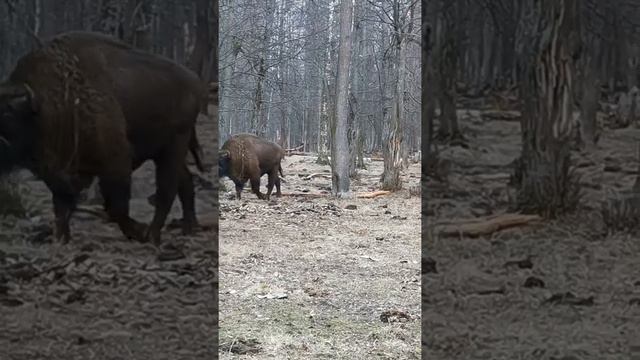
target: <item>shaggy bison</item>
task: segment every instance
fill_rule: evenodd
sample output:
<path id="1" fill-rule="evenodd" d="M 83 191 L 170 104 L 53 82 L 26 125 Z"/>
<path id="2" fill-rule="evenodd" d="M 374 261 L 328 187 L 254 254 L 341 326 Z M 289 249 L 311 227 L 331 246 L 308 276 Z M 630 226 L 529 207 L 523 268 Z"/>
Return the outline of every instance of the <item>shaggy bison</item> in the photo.
<path id="1" fill-rule="evenodd" d="M 227 176 L 235 183 L 236 191 L 236 198 L 241 200 L 241 193 L 247 180 L 249 180 L 253 191 L 259 199 L 269 199 L 275 184 L 277 191 L 275 196 L 281 196 L 280 181 L 278 171 L 282 175 L 281 161 L 284 157 L 284 151 L 278 144 L 261 138 L 255 135 L 243 133 L 234 135 L 224 143 L 219 154 L 219 178 Z M 268 186 L 266 196 L 260 192 L 260 179 L 264 174 L 268 174 Z"/>
<path id="2" fill-rule="evenodd" d="M 206 88 L 192 71 L 165 58 L 140 51 L 104 35 L 85 32 L 70 32 L 53 37 L 42 46 L 21 58 L 8 80 L 0 86 L 0 174 L 15 168 L 26 168 L 44 181 L 52 193 L 56 223 L 56 238 L 66 241 L 70 239 L 69 221 L 80 192 L 97 176 L 107 212 L 127 237 L 159 244 L 161 231 L 177 193 L 182 203 L 184 231 L 189 233 L 196 224 L 192 176 L 186 166 L 186 155 L 190 149 L 200 169 L 199 147 L 195 133 L 195 121 L 206 95 Z M 131 173 L 149 159 L 156 164 L 156 209 L 151 225 L 146 226 L 130 218 L 129 209 Z"/>

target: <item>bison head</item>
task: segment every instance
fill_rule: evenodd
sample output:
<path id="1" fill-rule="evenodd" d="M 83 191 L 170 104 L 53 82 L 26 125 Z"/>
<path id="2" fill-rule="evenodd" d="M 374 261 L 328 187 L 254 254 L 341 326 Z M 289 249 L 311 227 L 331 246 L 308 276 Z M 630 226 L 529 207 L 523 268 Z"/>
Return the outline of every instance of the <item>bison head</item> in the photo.
<path id="1" fill-rule="evenodd" d="M 230 153 L 228 150 L 221 150 L 220 152 L 219 150 L 218 162 L 219 178 L 223 178 L 221 177 L 226 176 L 229 174 L 231 162 Z"/>
<path id="2" fill-rule="evenodd" d="M 17 166 L 23 165 L 30 156 L 31 151 L 33 147 L 36 132 L 34 98 L 32 91 L 27 84 L 21 85 L 12 85 L 4 84 L 0 86 L 0 174 L 8 172 Z"/>

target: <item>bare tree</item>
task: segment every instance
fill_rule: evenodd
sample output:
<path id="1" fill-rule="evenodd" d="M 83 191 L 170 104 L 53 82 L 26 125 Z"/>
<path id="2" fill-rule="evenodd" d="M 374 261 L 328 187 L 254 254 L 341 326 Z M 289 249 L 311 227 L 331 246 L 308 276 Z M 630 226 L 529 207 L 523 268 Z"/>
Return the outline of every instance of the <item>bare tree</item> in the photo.
<path id="1" fill-rule="evenodd" d="M 396 190 L 401 188 L 400 172 L 402 165 L 402 153 L 403 131 L 405 111 L 406 45 L 409 40 L 408 35 L 413 33 L 413 22 L 415 2 L 406 3 L 400 0 L 394 0 L 392 4 L 393 42 L 396 57 L 395 66 L 396 67 L 394 92 L 391 117 L 392 123 L 384 154 L 384 170 L 381 180 L 383 189 L 390 190 Z"/>
<path id="2" fill-rule="evenodd" d="M 352 24 L 353 0 L 341 0 L 340 7 L 340 41 L 338 59 L 338 68 L 336 85 L 335 128 L 332 141 L 332 194 L 339 197 L 349 193 L 349 150 L 347 138 L 347 126 L 349 90 L 349 70 L 351 58 L 352 44 Z"/>
<path id="3" fill-rule="evenodd" d="M 436 53 L 433 57 L 437 60 L 436 67 L 436 79 L 437 89 L 440 111 L 440 125 L 437 135 L 438 139 L 448 142 L 457 143 L 463 140 L 459 127 L 456 110 L 457 87 L 456 89 L 459 57 L 460 37 L 460 28 L 463 26 L 458 15 L 461 0 L 450 1 L 442 0 L 440 4 L 440 8 L 436 16 L 436 20 L 438 32 L 435 49 Z"/>
<path id="4" fill-rule="evenodd" d="M 432 60 L 430 57 L 431 35 L 431 27 L 427 18 L 427 8 L 425 0 L 421 9 L 422 13 L 421 54 L 421 81 L 422 85 L 421 98 L 422 122 L 422 150 L 423 156 L 428 156 L 431 150 L 431 145 L 433 130 L 433 122 L 435 115 L 433 89 L 432 79 L 433 79 Z M 425 169 L 423 166 L 423 174 Z"/>
<path id="5" fill-rule="evenodd" d="M 400 174 L 410 152 L 420 150 L 420 105 L 419 36 L 413 23 L 421 17 L 415 11 L 421 2 L 414 0 L 354 0 L 352 13 L 353 25 L 350 68 L 346 80 L 348 92 L 341 95 L 338 77 L 340 26 L 340 2 L 331 0 L 266 0 L 258 2 L 247 0 L 225 0 L 220 3 L 222 15 L 220 50 L 221 87 L 220 122 L 221 140 L 236 132 L 254 132 L 281 144 L 308 152 L 315 152 L 319 162 L 327 164 L 334 148 L 334 133 L 337 129 L 337 116 L 342 100 L 346 105 L 346 132 L 349 176 L 356 176 L 356 168 L 365 167 L 367 157 L 379 157 L 389 150 L 390 138 L 399 151 L 388 159 L 395 159 Z M 391 181 L 397 173 L 389 172 Z"/>
<path id="6" fill-rule="evenodd" d="M 522 135 L 523 145 L 520 166 L 521 173 L 518 203 L 521 208 L 530 212 L 538 212 L 550 217 L 574 208 L 578 199 L 579 186 L 570 169 L 570 140 L 573 128 L 573 119 L 572 115 L 574 63 L 579 55 L 579 19 L 578 2 L 574 0 L 544 0 L 537 2 L 527 2 L 528 20 L 522 23 L 520 47 L 521 65 L 521 92 L 524 102 L 522 113 Z"/>

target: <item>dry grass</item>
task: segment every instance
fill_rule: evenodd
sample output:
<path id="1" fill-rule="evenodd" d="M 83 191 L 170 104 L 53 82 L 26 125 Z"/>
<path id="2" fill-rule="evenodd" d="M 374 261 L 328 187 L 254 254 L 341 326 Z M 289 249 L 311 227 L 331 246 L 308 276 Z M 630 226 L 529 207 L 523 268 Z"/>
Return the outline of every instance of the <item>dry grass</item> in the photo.
<path id="1" fill-rule="evenodd" d="M 601 148 L 594 154 L 573 153 L 572 157 L 580 176 L 584 196 L 576 213 L 545 222 L 542 226 L 505 230 L 482 238 L 454 238 L 426 237 L 425 251 L 437 264 L 437 273 L 424 273 L 426 311 L 423 315 L 426 329 L 427 359 L 628 359 L 640 336 L 637 324 L 640 320 L 640 269 L 637 265 L 640 255 L 640 241 L 624 232 L 611 236 L 604 235 L 600 206 L 611 188 L 619 192 L 630 189 L 635 179 L 637 139 L 640 135 L 636 128 L 605 132 L 600 143 Z M 510 164 L 520 153 L 519 123 L 506 121 L 480 121 L 475 113 L 461 123 L 469 132 L 470 149 L 448 148 L 440 154 L 453 163 L 448 190 L 426 189 L 431 223 L 453 219 L 486 216 L 506 210 L 515 191 L 507 187 L 507 180 L 498 174 L 508 173 Z M 570 305 L 544 302 L 554 295 L 569 292 L 580 298 L 593 297 L 593 303 L 587 302 L 583 305 Z M 536 283 L 533 279 L 542 280 L 543 287 L 525 285 Z"/>
<path id="2" fill-rule="evenodd" d="M 247 192 L 242 201 L 228 200 L 232 193 L 221 194 L 220 253 L 220 315 L 222 359 L 235 358 L 233 351 L 249 352 L 239 358 L 246 359 L 283 358 L 294 359 L 418 359 L 420 352 L 420 283 L 419 278 L 420 230 L 420 198 L 403 191 L 374 199 L 311 199 L 284 197 L 271 202 L 259 201 L 254 195 Z M 320 172 L 329 168 L 318 164 L 313 157 L 291 156 L 286 159 L 283 168 L 288 183 L 282 185 L 284 192 L 317 191 L 330 185 L 330 179 L 316 177 L 311 180 L 303 180 L 304 174 Z M 374 162 L 361 176 L 361 182 L 352 184 L 352 190 L 360 192 L 375 190 L 382 162 Z M 399 310 L 412 316 L 410 321 L 383 323 L 379 317 L 386 310 Z M 414 165 L 403 177 L 409 185 L 419 182 L 419 165 Z M 250 343 L 246 346 L 235 347 L 239 343 Z M 347 209 L 348 205 L 355 205 L 356 209 Z"/>
<path id="3" fill-rule="evenodd" d="M 216 260 L 212 251 L 212 233 L 202 232 L 189 237 L 180 235 L 180 230 L 163 231 L 163 241 L 175 244 L 185 257 L 174 261 L 161 261 L 155 247 L 125 240 L 116 225 L 86 214 L 76 213 L 72 220 L 72 241 L 66 245 L 52 242 L 42 234 L 48 229 L 53 216 L 50 193 L 41 182 L 24 172 L 16 176 L 30 189 L 24 200 L 34 205 L 34 213 L 27 219 L 14 220 L 0 217 L 0 324 L 0 358 L 13 360 L 34 359 L 212 359 L 214 355 L 213 326 L 217 312 L 212 297 L 212 286 L 217 277 L 215 272 Z M 153 208 L 147 204 L 147 198 L 154 190 L 154 164 L 147 164 L 134 173 L 132 208 L 132 217 L 148 223 L 153 215 Z M 203 217 L 213 209 L 215 193 L 198 187 L 196 204 L 199 217 Z M 201 121 L 200 139 L 210 136 L 214 122 Z M 210 144 L 202 141 L 206 160 L 216 148 Z M 169 219 L 181 216 L 180 208 L 176 203 Z"/>

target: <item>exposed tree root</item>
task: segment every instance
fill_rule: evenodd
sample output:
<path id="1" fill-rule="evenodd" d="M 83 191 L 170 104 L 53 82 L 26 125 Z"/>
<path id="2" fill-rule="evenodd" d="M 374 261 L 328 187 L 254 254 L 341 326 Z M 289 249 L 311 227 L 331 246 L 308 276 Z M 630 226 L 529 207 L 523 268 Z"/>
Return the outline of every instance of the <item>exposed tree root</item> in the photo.
<path id="1" fill-rule="evenodd" d="M 475 237 L 492 234 L 501 230 L 518 226 L 525 226 L 543 219 L 538 215 L 510 214 L 501 214 L 488 217 L 466 220 L 461 221 L 457 223 L 436 226 L 436 232 L 442 236 L 462 236 Z"/>
<path id="2" fill-rule="evenodd" d="M 361 193 L 356 195 L 357 198 L 366 198 L 368 199 L 386 195 L 391 194 L 391 191 L 379 190 L 381 191 L 376 191 L 368 193 Z"/>

